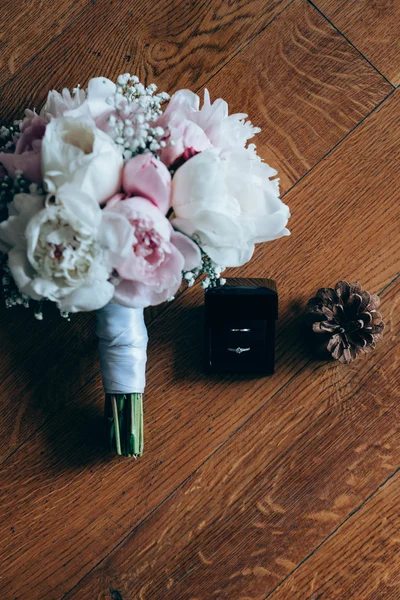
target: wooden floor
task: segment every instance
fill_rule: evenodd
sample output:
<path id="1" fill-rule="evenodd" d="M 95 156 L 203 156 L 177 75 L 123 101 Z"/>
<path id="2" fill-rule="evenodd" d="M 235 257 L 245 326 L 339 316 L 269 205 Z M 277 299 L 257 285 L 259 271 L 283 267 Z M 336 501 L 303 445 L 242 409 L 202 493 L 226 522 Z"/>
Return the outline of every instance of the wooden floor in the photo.
<path id="1" fill-rule="evenodd" d="M 0 74 L 2 118 L 18 117 L 26 105 L 40 106 L 48 89 L 87 83 L 88 77 L 101 74 L 113 78 L 127 70 L 170 91 L 186 86 L 198 91 L 207 86 L 213 97 L 224 96 L 233 111 L 247 112 L 263 132 L 258 136 L 258 152 L 280 172 L 285 201 L 291 208 L 291 237 L 258 247 L 253 262 L 228 274 L 276 278 L 281 296 L 276 375 L 268 378 L 207 377 L 201 373 L 202 326 L 201 321 L 202 290 L 198 287 L 185 290 L 174 303 L 147 314 L 150 338 L 147 392 L 145 396 L 145 456 L 137 461 L 109 456 L 100 435 L 103 401 L 92 314 L 79 316 L 70 324 L 55 317 L 39 323 L 24 311 L 0 311 L 1 361 L 0 600 L 365 600 L 400 600 L 400 391 L 399 380 L 400 228 L 400 22 L 400 0 L 59 0 L 1 1 Z M 359 280 L 367 290 L 381 294 L 386 336 L 375 352 L 348 366 L 311 360 L 302 338 L 301 317 L 305 302 L 319 288 L 343 279 Z"/>

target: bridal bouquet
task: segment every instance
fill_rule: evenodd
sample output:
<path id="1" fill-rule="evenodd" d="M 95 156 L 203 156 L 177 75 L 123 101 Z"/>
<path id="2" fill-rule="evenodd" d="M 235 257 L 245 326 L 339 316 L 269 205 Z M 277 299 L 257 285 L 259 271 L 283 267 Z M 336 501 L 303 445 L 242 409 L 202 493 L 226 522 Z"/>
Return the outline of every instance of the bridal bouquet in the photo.
<path id="1" fill-rule="evenodd" d="M 212 103 L 206 90 L 201 109 L 199 96 L 188 90 L 180 90 L 170 98 L 153 84 L 146 87 L 134 76 L 123 74 L 115 83 L 103 77 L 91 79 L 86 89 L 51 91 L 40 113 L 26 109 L 24 119 L 0 128 L 0 257 L 3 294 L 7 308 L 16 305 L 32 306 L 36 318 L 42 319 L 46 303 L 54 301 L 64 318 L 78 311 L 96 311 L 102 377 L 106 396 L 106 415 L 112 444 L 119 455 L 138 456 L 143 452 L 143 414 L 142 395 L 144 390 L 147 336 L 142 309 L 173 299 L 183 279 L 190 285 L 201 275 L 203 288 L 225 283 L 219 276 L 225 268 L 243 265 L 252 257 L 255 244 L 287 235 L 288 207 L 280 201 L 276 171 L 262 161 L 248 140 L 260 130 L 247 121 L 245 114 L 228 115 L 228 104 L 221 98 Z"/>

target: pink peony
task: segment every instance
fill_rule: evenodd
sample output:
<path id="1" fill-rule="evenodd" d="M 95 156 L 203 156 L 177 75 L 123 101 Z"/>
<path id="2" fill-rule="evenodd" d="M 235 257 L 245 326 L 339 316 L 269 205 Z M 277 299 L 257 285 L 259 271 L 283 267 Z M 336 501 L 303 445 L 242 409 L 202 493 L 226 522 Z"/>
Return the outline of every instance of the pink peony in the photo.
<path id="1" fill-rule="evenodd" d="M 171 207 L 171 176 L 167 168 L 161 161 L 157 159 L 150 153 L 144 153 L 131 159 L 125 164 L 122 177 L 122 185 L 123 189 L 128 196 L 138 196 L 146 198 L 152 201 L 160 210 L 165 215 Z"/>
<path id="2" fill-rule="evenodd" d="M 176 163 L 181 164 L 184 160 L 200 152 L 213 147 L 223 150 L 235 148 L 244 148 L 251 137 L 261 129 L 252 126 L 249 121 L 245 121 L 247 115 L 243 113 L 228 115 L 228 104 L 222 99 L 218 99 L 211 104 L 209 93 L 205 89 L 203 105 L 200 109 L 200 98 L 193 91 L 182 89 L 173 95 L 165 111 L 157 121 L 157 125 L 169 130 L 166 147 L 162 149 L 160 155 L 162 160 L 168 167 Z"/>
<path id="3" fill-rule="evenodd" d="M 35 113 L 32 113 L 25 118 L 20 127 L 21 135 L 17 142 L 16 146 L 15 153 L 0 153 L 0 161 L 7 171 L 9 176 L 15 177 L 17 171 L 21 171 L 26 179 L 36 183 L 40 184 L 42 180 L 41 161 L 41 151 L 42 139 L 46 130 L 47 122 Z"/>
<path id="4" fill-rule="evenodd" d="M 113 212 L 125 217 L 129 222 L 133 230 L 134 240 L 130 254 L 118 268 L 118 274 L 122 279 L 115 289 L 114 300 L 125 306 L 139 308 L 160 304 L 174 296 L 178 289 L 182 280 L 182 271 L 194 269 L 200 263 L 200 252 L 196 244 L 183 234 L 174 231 L 169 221 L 159 209 L 148 199 L 141 197 L 126 198 L 119 193 L 109 201 L 104 210 Z"/>
<path id="5" fill-rule="evenodd" d="M 211 147 L 212 146 L 206 134 L 191 118 L 194 114 L 196 109 L 196 104 L 192 97 L 188 98 L 185 92 L 192 93 L 187 90 L 182 90 L 173 95 L 163 115 L 157 120 L 156 124 L 168 130 L 168 135 L 165 140 L 167 145 L 160 152 L 160 158 L 168 167 L 181 160 L 185 152 L 190 149 L 190 155 L 193 155 Z M 194 98 L 198 98 L 194 93 Z"/>

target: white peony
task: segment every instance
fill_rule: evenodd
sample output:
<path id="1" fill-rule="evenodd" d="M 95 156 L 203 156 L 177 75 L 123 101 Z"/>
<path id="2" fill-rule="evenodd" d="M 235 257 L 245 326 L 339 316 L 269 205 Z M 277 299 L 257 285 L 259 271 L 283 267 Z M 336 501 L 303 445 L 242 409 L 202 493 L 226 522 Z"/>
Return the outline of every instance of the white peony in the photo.
<path id="1" fill-rule="evenodd" d="M 213 146 L 221 149 L 244 148 L 248 140 L 261 131 L 261 129 L 252 125 L 251 121 L 246 121 L 247 113 L 236 113 L 229 115 L 227 102 L 220 98 L 211 103 L 209 92 L 205 88 L 203 106 L 199 110 L 200 98 L 188 90 L 181 90 L 182 94 L 186 94 L 187 101 L 191 106 L 190 119 L 200 127 L 206 134 Z"/>
<path id="2" fill-rule="evenodd" d="M 246 120 L 248 115 L 244 113 L 229 114 L 227 102 L 220 98 L 211 103 L 209 92 L 205 88 L 203 105 L 200 109 L 200 99 L 198 95 L 188 89 L 183 89 L 176 92 L 172 97 L 166 109 L 157 122 L 170 131 L 170 138 L 178 147 L 181 142 L 188 148 L 192 147 L 195 151 L 203 151 L 207 147 L 206 142 L 208 142 L 208 147 L 212 146 L 224 150 L 235 148 L 244 148 L 250 138 L 262 130 L 258 127 L 253 126 L 251 122 Z M 163 152 L 167 153 L 166 162 L 170 162 L 168 152 L 168 148 Z"/>
<path id="3" fill-rule="evenodd" d="M 30 194 L 16 194 L 10 206 L 10 217 L 0 224 L 0 234 L 1 248 L 8 252 L 8 264 L 16 284 L 21 292 L 36 300 L 45 298 L 56 302 L 61 311 L 72 312 L 95 310 L 107 304 L 113 296 L 115 289 L 109 279 L 113 270 L 125 260 L 132 247 L 132 229 L 128 221 L 120 215 L 102 211 L 97 202 L 74 185 L 66 184 L 59 188 L 55 197 Z"/>
<path id="4" fill-rule="evenodd" d="M 48 94 L 47 100 L 40 114 L 42 118 L 46 119 L 57 118 L 64 116 L 79 118 L 90 116 L 94 119 L 112 110 L 108 100 L 116 95 L 116 85 L 109 79 L 102 77 L 97 77 L 90 80 L 86 92 L 78 87 L 74 89 L 72 93 L 66 87 L 62 90 L 61 94 L 55 90 L 51 90 Z"/>
<path id="5" fill-rule="evenodd" d="M 288 207 L 280 200 L 278 180 L 269 178 L 276 176 L 276 171 L 261 161 L 254 151 L 254 146 L 247 149 L 236 149 L 221 152 L 215 149 L 206 150 L 190 159 L 178 169 L 172 181 L 172 223 L 175 228 L 193 238 L 210 258 L 218 264 L 233 267 L 242 265 L 249 261 L 254 251 L 254 243 L 272 240 L 289 234 L 286 225 L 290 215 Z"/>
<path id="6" fill-rule="evenodd" d="M 79 111 L 81 115 L 85 114 L 88 115 L 90 114 L 87 108 L 85 91 L 79 88 L 75 88 L 71 94 L 70 89 L 64 88 L 61 93 L 54 90 L 49 91 L 46 102 L 41 111 L 40 116 L 47 121 L 51 119 L 66 116 L 73 111 Z"/>
<path id="7" fill-rule="evenodd" d="M 109 136 L 96 127 L 92 119 L 77 120 L 71 117 L 61 117 L 50 121 L 46 128 L 42 144 L 42 169 L 43 179 L 49 192 L 54 192 L 65 183 L 72 183 L 79 187 L 83 192 L 95 198 L 97 202 L 102 203 L 112 196 L 120 189 L 123 160 L 121 154 L 112 140 Z"/>

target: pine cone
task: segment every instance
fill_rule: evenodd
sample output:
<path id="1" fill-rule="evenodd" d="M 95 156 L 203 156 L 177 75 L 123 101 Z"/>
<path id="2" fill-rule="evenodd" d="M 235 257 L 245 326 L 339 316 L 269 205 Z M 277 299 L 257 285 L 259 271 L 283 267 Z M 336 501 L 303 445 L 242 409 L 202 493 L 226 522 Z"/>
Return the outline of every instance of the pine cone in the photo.
<path id="1" fill-rule="evenodd" d="M 384 326 L 381 315 L 378 311 L 380 300 L 377 295 L 371 295 L 367 292 L 362 290 L 359 283 L 349 283 L 345 281 L 339 281 L 334 288 L 322 288 L 318 290 L 317 295 L 308 302 L 306 321 L 315 334 L 314 338 L 319 340 L 323 349 L 330 353 L 332 357 L 343 363 L 351 363 L 361 351 L 365 353 L 374 350 L 376 342 L 381 339 Z"/>

